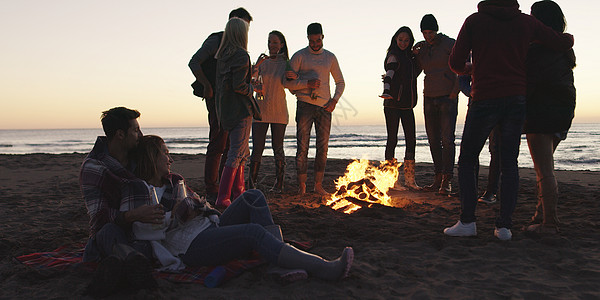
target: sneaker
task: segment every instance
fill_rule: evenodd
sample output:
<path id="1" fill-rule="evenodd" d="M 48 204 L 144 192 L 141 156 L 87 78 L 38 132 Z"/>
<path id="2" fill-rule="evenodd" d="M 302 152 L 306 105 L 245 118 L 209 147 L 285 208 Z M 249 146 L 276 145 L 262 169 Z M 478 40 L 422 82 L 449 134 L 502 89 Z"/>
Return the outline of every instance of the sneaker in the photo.
<path id="1" fill-rule="evenodd" d="M 457 236 L 461 237 L 472 236 L 476 236 L 477 234 L 476 227 L 476 223 L 474 222 L 467 223 L 463 223 L 459 220 L 456 224 L 451 227 L 448 227 L 444 229 L 444 234 L 451 236 Z"/>
<path id="2" fill-rule="evenodd" d="M 509 240 L 511 240 L 512 236 L 512 233 L 510 229 L 506 228 L 495 228 L 494 232 L 494 236 L 495 236 L 499 239 L 504 241 Z"/>
<path id="3" fill-rule="evenodd" d="M 478 202 L 488 204 L 493 204 L 497 202 L 497 195 L 494 193 L 490 193 L 486 191 L 483 195 L 478 198 Z"/>

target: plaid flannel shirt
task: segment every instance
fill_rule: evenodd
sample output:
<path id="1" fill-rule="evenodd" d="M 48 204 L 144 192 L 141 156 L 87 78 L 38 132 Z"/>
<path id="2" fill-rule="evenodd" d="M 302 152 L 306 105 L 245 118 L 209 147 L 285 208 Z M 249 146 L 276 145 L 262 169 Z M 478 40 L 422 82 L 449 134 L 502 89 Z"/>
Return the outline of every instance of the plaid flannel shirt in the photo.
<path id="1" fill-rule="evenodd" d="M 126 224 L 123 220 L 121 212 L 127 211 L 144 204 L 150 204 L 151 200 L 149 192 L 147 187 L 143 181 L 135 177 L 132 172 L 125 167 L 121 165 L 119 161 L 109 155 L 107 145 L 107 141 L 106 137 L 98 137 L 93 148 L 84 161 L 81 168 L 79 180 L 83 196 L 90 218 L 90 236 L 94 236 L 106 223 L 115 223 L 129 232 L 131 224 Z"/>

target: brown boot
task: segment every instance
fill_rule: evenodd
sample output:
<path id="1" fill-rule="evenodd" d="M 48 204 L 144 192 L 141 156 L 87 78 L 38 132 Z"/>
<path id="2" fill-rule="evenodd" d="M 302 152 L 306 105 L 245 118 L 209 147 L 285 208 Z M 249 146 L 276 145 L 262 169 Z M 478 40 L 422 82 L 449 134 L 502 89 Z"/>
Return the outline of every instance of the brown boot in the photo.
<path id="1" fill-rule="evenodd" d="M 428 191 L 439 191 L 439 189 L 441 185 L 442 178 L 442 174 L 440 173 L 436 173 L 434 178 L 434 182 L 430 185 L 425 186 L 423 189 L 423 190 Z"/>
<path id="2" fill-rule="evenodd" d="M 329 193 L 323 188 L 322 183 L 324 176 L 324 172 L 315 172 L 315 179 L 314 192 L 318 194 L 324 196 L 324 195 L 328 195 L 331 193 Z"/>
<path id="3" fill-rule="evenodd" d="M 298 194 L 300 195 L 304 195 L 306 192 L 306 186 L 307 174 L 297 174 L 298 188 Z"/>
<path id="4" fill-rule="evenodd" d="M 260 166 L 260 162 L 256 162 L 252 161 L 253 162 L 250 162 L 248 178 L 248 189 L 256 189 L 257 187 L 257 181 L 258 173 Z"/>
<path id="5" fill-rule="evenodd" d="M 543 220 L 542 224 L 546 226 L 558 226 L 559 222 L 557 215 L 558 191 L 557 183 L 555 177 L 546 177 L 541 180 L 540 183 L 541 188 L 540 201 L 542 203 L 543 213 Z"/>
<path id="6" fill-rule="evenodd" d="M 275 162 L 276 170 L 276 181 L 274 185 L 271 189 L 270 191 L 273 192 L 278 193 L 282 193 L 283 191 L 284 184 L 285 166 L 285 161 L 283 160 L 278 160 Z"/>
<path id="7" fill-rule="evenodd" d="M 415 181 L 415 160 L 404 160 L 404 172 L 405 186 L 412 190 L 417 191 L 422 190 L 422 188 L 417 185 Z"/>
<path id="8" fill-rule="evenodd" d="M 443 174 L 441 184 L 438 193 L 442 195 L 449 195 L 452 193 L 451 186 L 451 181 L 453 177 L 453 175 L 451 174 Z"/>

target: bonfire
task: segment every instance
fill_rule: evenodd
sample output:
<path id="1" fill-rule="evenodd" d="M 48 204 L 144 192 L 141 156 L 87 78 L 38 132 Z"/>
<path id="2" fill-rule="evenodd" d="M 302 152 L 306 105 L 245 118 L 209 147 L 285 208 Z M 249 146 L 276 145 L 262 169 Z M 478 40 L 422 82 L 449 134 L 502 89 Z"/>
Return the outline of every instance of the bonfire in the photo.
<path id="1" fill-rule="evenodd" d="M 345 174 L 335 181 L 336 187 L 336 192 L 329 196 L 326 200 L 326 205 L 331 207 L 336 210 L 343 210 L 344 213 L 350 214 L 365 206 L 370 206 L 375 203 L 387 206 L 394 206 L 391 198 L 388 194 L 389 189 L 393 187 L 398 177 L 401 164 L 395 160 L 391 161 L 383 161 L 377 166 L 371 164 L 369 160 L 365 159 L 355 160 L 348 165 Z"/>

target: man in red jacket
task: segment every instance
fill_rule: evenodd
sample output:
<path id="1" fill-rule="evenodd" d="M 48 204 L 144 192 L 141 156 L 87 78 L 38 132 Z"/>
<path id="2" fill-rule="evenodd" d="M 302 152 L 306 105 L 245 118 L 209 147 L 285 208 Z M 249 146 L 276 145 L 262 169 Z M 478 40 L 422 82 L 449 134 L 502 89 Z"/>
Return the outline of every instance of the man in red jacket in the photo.
<path id="1" fill-rule="evenodd" d="M 468 109 L 461 143 L 458 168 L 461 205 L 460 220 L 453 226 L 445 229 L 444 234 L 452 236 L 473 236 L 477 234 L 475 212 L 477 201 L 477 190 L 475 174 L 476 161 L 491 131 L 497 124 L 500 128 L 501 152 L 501 202 L 500 213 L 495 222 L 494 235 L 501 240 L 511 240 L 512 214 L 516 205 L 519 183 L 517 159 L 519 152 L 520 136 L 525 117 L 526 73 L 525 60 L 529 44 L 535 41 L 560 51 L 566 51 L 573 46 L 573 35 L 558 33 L 531 16 L 521 13 L 517 0 L 487 0 L 478 3 L 478 12 L 473 14 L 466 19 L 461 29 L 449 59 L 450 69 L 459 74 L 472 74 L 472 96 L 473 100 Z M 472 63 L 464 63 L 472 50 Z"/>

